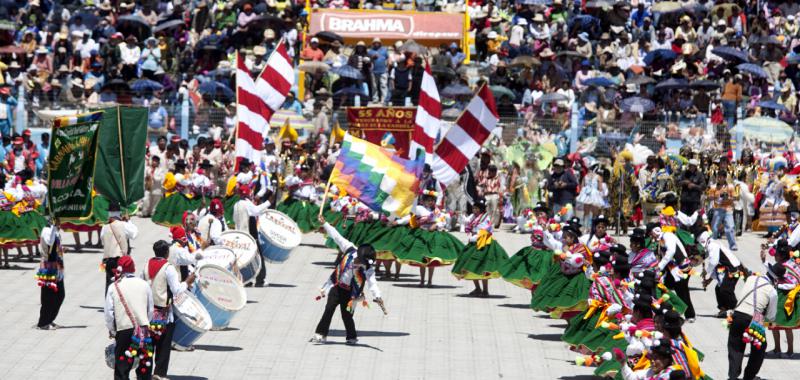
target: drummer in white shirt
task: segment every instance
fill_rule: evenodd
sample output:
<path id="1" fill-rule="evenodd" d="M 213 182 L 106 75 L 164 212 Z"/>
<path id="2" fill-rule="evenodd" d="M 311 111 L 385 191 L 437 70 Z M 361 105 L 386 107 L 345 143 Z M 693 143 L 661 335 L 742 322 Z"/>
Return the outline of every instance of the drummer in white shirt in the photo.
<path id="1" fill-rule="evenodd" d="M 247 231 L 258 242 L 257 218 L 268 211 L 270 204 L 269 200 L 257 205 L 252 201 L 252 191 L 249 185 L 241 185 L 237 188 L 241 199 L 234 204 L 233 217 L 236 230 L 243 231 Z M 255 287 L 261 287 L 266 286 L 266 264 L 264 264 L 256 278 Z"/>
<path id="2" fill-rule="evenodd" d="M 227 226 L 224 217 L 224 206 L 219 197 L 211 200 L 209 207 L 200 211 L 200 218 L 197 229 L 206 245 L 222 245 L 221 233 L 226 230 Z"/>
<path id="3" fill-rule="evenodd" d="M 190 289 L 196 278 L 194 273 L 189 274 L 185 281 L 181 283 L 179 274 L 173 265 L 169 262 L 170 244 L 163 240 L 159 240 L 153 246 L 155 257 L 151 258 L 142 272 L 141 277 L 151 286 L 154 308 L 153 321 L 158 321 L 164 324 L 160 337 L 154 337 L 154 354 L 155 358 L 154 379 L 166 378 L 169 365 L 171 346 L 175 325 L 174 313 L 172 309 L 173 301 L 173 296 Z"/>

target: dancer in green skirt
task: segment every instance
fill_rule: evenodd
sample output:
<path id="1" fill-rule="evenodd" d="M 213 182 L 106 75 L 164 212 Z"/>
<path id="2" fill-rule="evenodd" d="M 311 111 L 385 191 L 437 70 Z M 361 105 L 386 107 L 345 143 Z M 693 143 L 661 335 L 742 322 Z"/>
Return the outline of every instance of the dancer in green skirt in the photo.
<path id="1" fill-rule="evenodd" d="M 486 212 L 486 200 L 478 197 L 473 205 L 473 214 L 465 221 L 465 232 L 469 234 L 469 244 L 464 247 L 451 271 L 454 276 L 459 279 L 473 280 L 475 288 L 469 295 L 485 297 L 489 295 L 488 288 L 488 279 L 500 278 L 500 269 L 508 260 L 507 252 L 492 238 L 493 225 L 490 217 Z M 481 282 L 484 288 L 481 289 Z"/>
<path id="2" fill-rule="evenodd" d="M 201 199 L 195 197 L 191 188 L 191 181 L 188 174 L 185 173 L 186 168 L 186 164 L 184 160 L 178 160 L 175 164 L 174 170 L 166 174 L 163 185 L 165 192 L 165 196 L 158 204 L 151 219 L 154 223 L 169 227 L 182 225 L 184 213 L 193 211 L 199 208 L 201 203 Z"/>
<path id="3" fill-rule="evenodd" d="M 320 227 L 317 217 L 319 213 L 319 206 L 314 203 L 317 193 L 316 186 L 313 180 L 310 167 L 305 163 L 300 166 L 300 171 L 299 176 L 294 176 L 287 178 L 286 185 L 289 191 L 289 197 L 277 206 L 277 210 L 285 214 L 295 221 L 302 232 L 305 233 L 318 230 Z"/>
<path id="4" fill-rule="evenodd" d="M 448 222 L 445 214 L 435 207 L 436 199 L 436 192 L 427 191 L 419 198 L 422 204 L 415 207 L 413 216 L 408 216 L 402 220 L 398 220 L 398 224 L 408 224 L 410 228 L 407 239 L 401 241 L 399 249 L 396 253 L 398 263 L 420 267 L 420 287 L 425 286 L 425 272 L 427 267 L 428 280 L 427 286 L 432 287 L 432 277 L 436 266 L 446 266 L 451 265 L 457 260 L 458 253 L 465 247 L 460 241 L 444 229 Z"/>
<path id="5" fill-rule="evenodd" d="M 772 332 L 773 340 L 775 347 L 768 355 L 777 358 L 790 358 L 794 355 L 793 348 L 793 330 L 800 328 L 800 266 L 789 251 L 789 247 L 785 240 L 779 240 L 776 245 L 775 254 L 776 265 L 782 265 L 785 269 L 785 274 L 776 285 L 778 296 L 777 309 L 775 320 L 769 324 L 769 328 Z M 781 350 L 781 331 L 785 331 L 787 346 L 786 352 Z M 764 262 L 766 258 L 766 252 L 762 250 L 761 257 Z M 792 300 L 787 302 L 791 298 Z"/>
<path id="6" fill-rule="evenodd" d="M 536 287 L 544 276 L 549 272 L 551 266 L 556 265 L 552 252 L 549 247 L 545 244 L 545 232 L 549 226 L 549 210 L 544 203 L 539 202 L 533 210 L 536 214 L 536 220 L 530 228 L 531 234 L 531 245 L 523 248 L 516 252 L 500 270 L 503 279 L 513 284 L 529 290 L 534 291 Z M 527 230 L 527 228 L 519 230 Z"/>
<path id="7" fill-rule="evenodd" d="M 557 252 L 556 260 L 560 263 L 551 267 L 550 272 L 543 277 L 540 285 L 533 294 L 531 300 L 531 306 L 533 310 L 550 312 L 553 318 L 569 318 L 586 308 L 591 282 L 584 274 L 584 266 L 590 262 L 590 253 L 584 244 L 577 241 L 580 234 L 580 224 L 576 221 L 570 223 L 562 229 L 563 244 Z"/>

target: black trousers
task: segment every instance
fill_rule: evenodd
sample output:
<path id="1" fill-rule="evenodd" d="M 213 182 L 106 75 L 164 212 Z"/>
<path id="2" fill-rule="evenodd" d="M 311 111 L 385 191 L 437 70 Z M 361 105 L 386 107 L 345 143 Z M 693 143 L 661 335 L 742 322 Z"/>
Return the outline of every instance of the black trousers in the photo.
<path id="1" fill-rule="evenodd" d="M 125 354 L 126 350 L 130 347 L 134 330 L 134 328 L 123 330 L 116 332 L 115 340 L 116 344 L 115 351 L 115 357 L 114 380 L 129 380 L 129 374 L 133 366 L 133 363 L 129 363 Z M 145 367 L 146 369 L 145 373 L 142 373 L 139 368 L 135 369 L 137 380 L 147 380 L 151 379 L 151 373 L 152 367 Z M 122 356 L 123 360 L 119 360 Z"/>
<path id="2" fill-rule="evenodd" d="M 733 217 L 734 215 L 735 235 L 737 236 L 741 236 L 744 230 L 746 229 L 744 225 L 744 219 L 743 210 L 734 210 L 734 212 Z"/>
<path id="3" fill-rule="evenodd" d="M 700 208 L 700 203 L 698 202 L 694 202 L 685 200 L 681 200 L 681 204 L 680 211 L 688 215 L 690 215 Z M 708 220 L 711 220 L 710 216 Z"/>
<path id="4" fill-rule="evenodd" d="M 117 267 L 119 258 L 116 257 L 112 258 L 108 258 L 102 259 L 105 267 L 105 290 L 104 295 L 106 294 L 109 286 L 114 282 L 115 278 L 115 274 L 114 272 Z"/>
<path id="5" fill-rule="evenodd" d="M 733 315 L 733 320 L 729 330 L 728 343 L 728 358 L 729 364 L 728 379 L 737 379 L 741 371 L 746 345 L 742 340 L 742 335 L 749 325 L 752 319 L 751 315 L 735 311 Z M 744 371 L 743 380 L 751 380 L 755 378 L 761 367 L 767 350 L 767 342 L 765 341 L 759 350 L 751 345 L 751 349 L 749 359 Z"/>
<path id="6" fill-rule="evenodd" d="M 687 304 L 687 309 L 683 316 L 686 318 L 695 318 L 696 314 L 691 299 L 689 288 L 689 280 L 688 278 L 677 281 L 674 278 L 671 273 L 667 272 L 665 276 L 664 285 L 668 288 L 675 291 L 679 298 Z"/>
<path id="7" fill-rule="evenodd" d="M 174 322 L 166 324 L 164 331 L 159 339 L 154 342 L 154 358 L 155 356 L 154 365 L 155 365 L 154 374 L 163 377 L 167 376 L 171 352 L 172 341 L 175 328 Z"/>
<path id="8" fill-rule="evenodd" d="M 255 286 L 260 286 L 265 283 L 266 275 L 266 268 L 267 262 L 262 258 L 262 265 L 260 270 L 256 277 L 255 282 Z M 248 231 L 251 236 L 258 242 L 257 219 L 254 217 L 250 217 L 248 220 Z M 261 255 L 261 249 L 259 244 L 258 249 L 259 255 Z"/>
<path id="9" fill-rule="evenodd" d="M 735 292 L 735 288 L 739 278 L 732 278 L 726 275 L 721 283 L 715 287 L 715 292 L 718 309 L 725 310 L 730 310 L 735 308 L 737 303 Z"/>
<path id="10" fill-rule="evenodd" d="M 324 312 L 316 328 L 316 333 L 327 337 L 332 319 L 338 305 L 339 308 L 346 331 L 346 339 L 356 339 L 357 335 L 352 313 L 347 310 L 347 305 L 350 300 L 350 291 L 336 286 L 329 291 Z"/>
<path id="11" fill-rule="evenodd" d="M 41 287 L 41 294 L 40 299 L 41 305 L 39 318 L 37 326 L 42 327 L 46 326 L 54 322 L 59 312 L 61 306 L 65 297 L 64 280 L 57 282 L 58 291 L 53 291 L 52 289 L 45 286 Z"/>

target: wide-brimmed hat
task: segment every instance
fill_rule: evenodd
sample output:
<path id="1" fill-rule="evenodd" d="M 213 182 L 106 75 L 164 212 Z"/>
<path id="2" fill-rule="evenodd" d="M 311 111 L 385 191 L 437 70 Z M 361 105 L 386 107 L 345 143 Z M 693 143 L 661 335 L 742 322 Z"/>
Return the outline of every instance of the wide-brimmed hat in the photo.
<path id="1" fill-rule="evenodd" d="M 555 55 L 553 51 L 548 47 L 546 48 L 544 48 L 539 54 L 540 57 L 545 58 L 551 57 Z"/>
<path id="2" fill-rule="evenodd" d="M 540 13 L 536 13 L 538 14 L 535 14 L 532 20 L 534 22 L 545 22 L 545 20 L 542 14 Z"/>
<path id="3" fill-rule="evenodd" d="M 538 201 L 533 209 L 534 212 L 542 212 L 549 213 L 550 209 L 546 203 L 540 201 L 539 203 Z"/>

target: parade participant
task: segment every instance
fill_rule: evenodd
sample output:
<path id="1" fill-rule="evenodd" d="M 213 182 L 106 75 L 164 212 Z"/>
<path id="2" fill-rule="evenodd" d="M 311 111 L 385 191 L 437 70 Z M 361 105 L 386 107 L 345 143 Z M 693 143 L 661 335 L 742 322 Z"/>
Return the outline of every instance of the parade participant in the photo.
<path id="1" fill-rule="evenodd" d="M 584 275 L 584 266 L 591 263 L 590 253 L 584 244 L 580 243 L 578 239 L 580 235 L 580 225 L 576 217 L 562 229 L 562 242 L 555 241 L 550 243 L 554 251 L 555 258 L 558 265 L 552 265 L 549 272 L 543 277 L 540 284 L 532 295 L 531 302 L 531 309 L 549 312 L 553 318 L 561 318 L 568 319 L 586 308 L 586 300 L 588 299 L 591 280 Z"/>
<path id="2" fill-rule="evenodd" d="M 109 332 L 109 337 L 115 340 L 115 349 L 114 380 L 129 379 L 129 373 L 133 365 L 132 354 L 147 351 L 147 344 L 149 324 L 153 316 L 153 296 L 149 284 L 135 275 L 135 267 L 133 259 L 129 256 L 123 256 L 118 261 L 115 270 L 118 277 L 110 288 L 105 298 L 104 310 L 106 326 Z M 147 358 L 139 360 L 139 366 L 134 370 L 138 380 L 149 380 L 151 376 L 152 365 L 146 365 L 153 362 L 151 358 Z"/>
<path id="3" fill-rule="evenodd" d="M 782 265 L 769 265 L 767 274 L 753 274 L 746 279 L 737 296 L 740 301 L 734 310 L 729 315 L 728 346 L 728 379 L 737 379 L 741 373 L 744 354 L 747 344 L 751 343 L 750 355 L 744 371 L 743 379 L 751 380 L 756 379 L 764 359 L 767 348 L 766 336 L 761 339 L 755 337 L 748 331 L 752 329 L 764 332 L 763 323 L 775 320 L 778 306 L 778 296 L 774 286 L 784 277 L 785 269 Z"/>
<path id="4" fill-rule="evenodd" d="M 92 200 L 92 210 L 91 215 L 87 218 L 73 219 L 66 221 L 62 221 L 61 226 L 62 231 L 67 232 L 72 232 L 75 243 L 75 250 L 79 252 L 82 248 L 80 237 L 80 232 L 86 232 L 87 236 L 86 245 L 90 247 L 100 247 L 102 240 L 98 233 L 102 230 L 103 225 L 107 223 L 110 205 L 109 199 L 99 194 L 93 189 L 91 194 Z M 92 240 L 93 232 L 97 232 L 97 243 L 93 245 Z"/>
<path id="5" fill-rule="evenodd" d="M 593 253 L 591 265 L 593 273 L 591 275 L 592 283 L 589 289 L 588 309 L 568 320 L 568 326 L 562 335 L 561 340 L 569 344 L 573 350 L 584 352 L 594 352 L 594 349 L 588 347 L 585 343 L 584 338 L 598 327 L 601 321 L 606 320 L 609 314 L 613 316 L 621 310 L 623 294 L 614 284 L 611 277 L 611 273 L 607 268 L 611 260 L 611 252 L 607 249 Z M 597 346 L 593 342 L 588 344 L 596 348 Z M 612 312 L 606 313 L 610 307 Z"/>
<path id="6" fill-rule="evenodd" d="M 715 294 L 719 311 L 717 318 L 725 318 L 728 310 L 734 309 L 737 302 L 735 294 L 735 288 L 740 276 L 742 275 L 740 260 L 735 255 L 713 238 L 711 232 L 705 231 L 699 236 L 698 241 L 704 248 L 708 256 L 705 263 L 705 267 L 703 271 L 703 285 L 705 289 L 712 280 L 716 280 Z"/>
<path id="7" fill-rule="evenodd" d="M 650 351 L 655 338 L 653 333 L 655 329 L 653 318 L 653 313 L 652 298 L 650 294 L 652 288 L 648 289 L 640 284 L 637 286 L 632 303 L 632 313 L 624 315 L 626 319 L 630 315 L 630 324 L 620 323 L 620 331 L 624 334 L 624 340 L 619 344 L 624 346 L 619 348 L 624 351 L 629 366 L 641 367 L 641 363 L 647 360 L 646 354 Z M 604 360 L 593 373 L 597 376 L 610 377 L 614 377 L 620 370 L 622 363 L 612 360 Z M 611 352 L 617 351 L 612 349 Z"/>
<path id="8" fill-rule="evenodd" d="M 758 218 L 760 227 L 766 227 L 769 236 L 773 235 L 779 228 L 785 224 L 786 219 L 785 214 L 789 205 L 784 196 L 786 189 L 784 181 L 785 166 L 786 164 L 785 160 L 781 156 L 780 159 L 772 159 L 769 164 L 770 168 L 766 182 L 763 187 L 762 194 L 762 200 L 760 204 Z"/>
<path id="9" fill-rule="evenodd" d="M 767 355 L 778 358 L 793 358 L 793 330 L 800 327 L 800 299 L 796 296 L 800 290 L 800 266 L 792 255 L 796 255 L 783 240 L 779 240 L 774 250 L 775 263 L 784 267 L 786 273 L 775 285 L 778 295 L 777 309 L 775 320 L 768 326 L 772 333 L 776 348 Z M 785 331 L 787 343 L 787 350 L 782 353 L 780 342 L 781 330 Z M 761 256 L 762 263 L 766 261 L 766 252 L 762 249 Z"/>
<path id="10" fill-rule="evenodd" d="M 6 189 L 7 191 L 12 190 L 18 200 L 12 208 L 11 212 L 18 216 L 18 226 L 22 226 L 23 233 L 18 235 L 14 233 L 14 242 L 13 246 L 17 248 L 19 257 L 22 257 L 22 247 L 26 247 L 28 254 L 28 260 L 33 262 L 33 247 L 38 246 L 39 232 L 47 225 L 47 221 L 43 214 L 42 204 L 47 192 L 47 188 L 45 184 L 33 177 L 33 171 L 26 168 L 16 174 L 12 182 L 8 183 Z"/>
<path id="11" fill-rule="evenodd" d="M 225 198 L 223 204 L 225 212 L 225 218 L 231 227 L 234 223 L 233 212 L 234 206 L 240 199 L 238 191 L 240 186 L 244 186 L 250 188 L 251 191 L 253 187 L 254 176 L 251 170 L 252 164 L 250 160 L 244 158 L 239 161 L 239 172 L 233 175 L 227 180 L 226 185 Z"/>
<path id="12" fill-rule="evenodd" d="M 189 243 L 185 229 L 180 226 L 175 226 L 170 228 L 170 233 L 172 240 L 172 244 L 170 248 L 169 260 L 172 265 L 178 266 L 181 276 L 181 281 L 185 281 L 189 276 L 189 266 L 194 264 L 200 259 L 197 257 L 203 257 L 197 252 L 197 248 Z"/>
<path id="13" fill-rule="evenodd" d="M 646 234 L 645 230 L 639 228 L 635 228 L 629 238 L 630 244 L 629 262 L 632 266 L 631 271 L 633 274 L 637 274 L 649 269 L 652 269 L 656 267 L 659 261 L 655 254 L 651 250 L 646 247 Z"/>
<path id="14" fill-rule="evenodd" d="M 662 232 L 661 227 L 649 226 L 652 227 L 650 234 L 652 239 L 658 243 L 658 250 L 662 255 L 657 267 L 664 277 L 663 281 L 665 286 L 674 291 L 687 306 L 686 312 L 684 313 L 689 323 L 693 323 L 695 319 L 695 311 L 692 303 L 688 285 L 691 266 L 684 245 L 674 233 L 668 232 Z"/>
<path id="15" fill-rule="evenodd" d="M 201 235 L 197 228 L 198 226 L 198 216 L 193 212 L 185 211 L 182 220 L 182 226 L 184 230 L 187 246 L 191 252 L 195 252 L 204 249 L 207 245 L 205 241 L 205 237 Z"/>
<path id="16" fill-rule="evenodd" d="M 552 257 L 552 253 L 545 243 L 545 237 L 547 225 L 547 221 L 546 214 L 542 215 L 544 205 L 540 203 L 535 210 L 540 215 L 537 219 L 538 223 L 532 226 L 531 237 L 531 245 L 525 247 L 516 252 L 501 268 L 500 272 L 503 278 L 511 283 L 529 290 L 534 291 L 540 282 L 543 276 L 550 271 L 550 267 L 554 265 Z"/>
<path id="17" fill-rule="evenodd" d="M 258 217 L 263 214 L 269 209 L 270 204 L 269 200 L 258 205 L 252 201 L 252 191 L 250 187 L 246 185 L 239 185 L 238 190 L 239 200 L 234 204 L 232 217 L 234 222 L 235 229 L 241 231 L 247 231 L 257 242 L 259 238 L 258 227 Z M 256 278 L 254 286 L 259 287 L 265 286 L 266 270 L 266 263 L 263 264 L 260 271 Z"/>
<path id="18" fill-rule="evenodd" d="M 708 195 L 711 199 L 713 210 L 713 214 L 711 226 L 715 238 L 719 238 L 720 234 L 719 228 L 720 224 L 724 224 L 724 232 L 727 239 L 729 248 L 733 251 L 737 251 L 738 249 L 736 244 L 733 208 L 734 201 L 737 196 L 735 186 L 728 182 L 727 172 L 721 171 L 717 171 L 716 185 L 708 189 Z"/>
<path id="19" fill-rule="evenodd" d="M 199 220 L 197 229 L 204 238 L 204 242 L 206 246 L 213 245 L 222 245 L 221 233 L 227 229 L 227 224 L 224 218 L 224 206 L 219 197 L 212 199 L 208 208 L 200 211 L 202 215 Z"/>
<path id="20" fill-rule="evenodd" d="M 489 296 L 488 287 L 488 280 L 500 277 L 500 270 L 508 259 L 507 252 L 492 238 L 493 224 L 487 212 L 486 200 L 478 197 L 473 205 L 472 215 L 467 219 L 465 231 L 468 235 L 468 243 L 461 251 L 451 271 L 456 278 L 460 279 L 472 280 L 475 288 L 469 295 L 485 297 Z"/>
<path id="21" fill-rule="evenodd" d="M 324 312 L 317 326 L 311 342 L 319 344 L 325 343 L 329 332 L 330 323 L 337 307 L 339 308 L 346 331 L 346 343 L 351 346 L 358 343 L 356 327 L 352 317 L 356 306 L 360 300 L 366 307 L 367 303 L 364 299 L 364 291 L 367 287 L 373 295 L 373 301 L 383 307 L 383 302 L 375 275 L 375 249 L 369 245 L 362 245 L 357 248 L 342 236 L 320 216 L 318 220 L 324 230 L 336 243 L 340 251 L 345 253 L 335 264 L 335 268 L 320 290 L 320 294 L 317 299 L 328 297 Z"/>
<path id="22" fill-rule="evenodd" d="M 668 193 L 662 197 L 664 205 L 659 215 L 659 224 L 662 231 L 675 234 L 686 247 L 694 246 L 696 242 L 690 230 L 695 224 L 701 212 L 696 211 L 689 215 L 678 209 L 677 198 L 673 193 Z"/>
<path id="23" fill-rule="evenodd" d="M 301 231 L 305 233 L 318 229 L 316 217 L 319 213 L 319 207 L 314 203 L 317 193 L 310 167 L 307 163 L 302 163 L 299 168 L 299 175 L 290 177 L 286 179 L 286 186 L 289 192 L 289 197 L 277 206 L 276 209 L 284 213 L 296 222 Z"/>
<path id="24" fill-rule="evenodd" d="M 8 188 L 0 192 L 0 225 L 4 226 L 0 230 L 0 253 L 2 253 L 4 262 L 3 268 L 10 268 L 8 250 L 19 245 L 26 245 L 31 243 L 35 240 L 30 231 L 30 227 L 22 221 L 19 213 L 14 211 L 19 210 L 17 206 L 19 200 L 21 200 L 21 195 L 15 188 Z"/>
<path id="25" fill-rule="evenodd" d="M 150 165 L 145 168 L 145 194 L 143 200 L 141 212 L 141 217 L 150 217 L 164 195 L 164 189 L 161 185 L 164 181 L 165 177 L 167 173 L 167 169 L 161 165 L 161 158 L 157 155 L 151 155 L 150 160 Z"/>
<path id="26" fill-rule="evenodd" d="M 607 228 L 609 224 L 609 220 L 603 215 L 598 215 L 592 222 L 592 227 L 591 232 L 580 237 L 579 240 L 582 244 L 586 245 L 591 252 L 608 249 L 612 245 L 616 244 L 616 240 L 611 237 L 607 232 Z"/>
<path id="27" fill-rule="evenodd" d="M 583 181 L 580 192 L 576 199 L 577 203 L 583 206 L 583 223 L 589 225 L 595 217 L 601 214 L 602 210 L 608 207 L 608 186 L 605 184 L 601 175 L 602 167 L 598 164 L 594 164 L 589 172 L 583 177 Z"/>
<path id="28" fill-rule="evenodd" d="M 39 246 L 40 244 L 41 260 L 39 269 L 36 275 L 37 283 L 41 288 L 41 305 L 37 327 L 39 330 L 51 330 L 61 327 L 54 323 L 65 297 L 63 248 L 61 244 L 61 240 L 58 223 L 46 226 L 42 231 Z"/>
<path id="29" fill-rule="evenodd" d="M 396 222 L 400 224 L 407 224 L 411 229 L 408 233 L 408 237 L 401 242 L 399 249 L 395 252 L 398 264 L 407 264 L 420 267 L 420 287 L 425 286 L 425 270 L 427 267 L 428 279 L 427 286 L 432 288 L 432 277 L 436 267 L 452 265 L 456 261 L 458 252 L 464 250 L 464 245 L 450 233 L 444 230 L 448 223 L 447 217 L 440 209 L 435 206 L 438 193 L 432 190 L 425 190 L 420 198 L 421 204 L 414 207 L 413 213 Z"/>
<path id="30" fill-rule="evenodd" d="M 658 331 L 662 333 L 665 340 L 667 340 L 673 351 L 672 357 L 675 364 L 686 373 L 688 378 L 696 380 L 705 378 L 705 374 L 700 367 L 699 363 L 701 359 L 700 355 L 688 340 L 682 330 L 683 319 L 677 311 L 664 309 L 663 318 L 657 326 Z"/>
<path id="31" fill-rule="evenodd" d="M 154 223 L 169 227 L 182 224 L 182 219 L 185 212 L 190 212 L 199 208 L 202 200 L 194 196 L 191 179 L 186 172 L 186 164 L 184 160 L 180 159 L 175 163 L 173 171 L 166 174 L 162 185 L 164 189 L 164 197 L 157 205 L 151 219 Z"/>
<path id="32" fill-rule="evenodd" d="M 169 262 L 170 244 L 162 239 L 153 244 L 154 257 L 149 259 L 146 267 L 142 272 L 142 278 L 149 284 L 152 293 L 154 310 L 150 325 L 152 330 L 157 331 L 156 335 L 152 337 L 154 341 L 154 379 L 166 379 L 169 367 L 170 355 L 175 325 L 175 319 L 172 307 L 174 296 L 184 291 L 190 290 L 196 278 L 194 273 L 189 274 L 185 281 L 181 282 L 179 274 L 173 265 Z"/>
<path id="33" fill-rule="evenodd" d="M 109 285 L 114 281 L 114 272 L 118 265 L 118 260 L 122 257 L 130 255 L 130 240 L 135 239 L 138 234 L 138 228 L 132 223 L 121 217 L 118 204 L 112 203 L 109 207 L 109 217 L 108 221 L 102 228 L 100 232 L 100 238 L 103 243 L 103 258 L 102 265 L 106 273 L 105 284 L 105 290 L 107 293 Z"/>
<path id="34" fill-rule="evenodd" d="M 213 166 L 208 160 L 202 160 L 199 164 L 195 172 L 191 178 L 191 186 L 195 198 L 201 199 L 201 205 L 205 206 L 207 199 L 212 197 L 216 191 L 216 186 L 207 174 L 209 173 Z"/>
<path id="35" fill-rule="evenodd" d="M 628 363 L 625 355 L 614 355 L 615 360 L 621 364 L 621 375 L 623 380 L 668 380 L 686 378 L 683 370 L 677 369 L 673 366 L 674 360 L 674 351 L 667 340 L 659 340 L 654 342 L 653 347 L 649 350 L 648 355 L 650 366 L 644 369 L 632 370 Z"/>
<path id="36" fill-rule="evenodd" d="M 479 172 L 477 185 L 478 195 L 482 197 L 486 200 L 488 217 L 494 222 L 494 228 L 499 228 L 502 221 L 501 209 L 502 205 L 500 196 L 504 189 L 502 187 L 502 183 L 498 175 L 498 168 L 494 165 L 489 165 L 484 173 L 483 171 Z"/>

